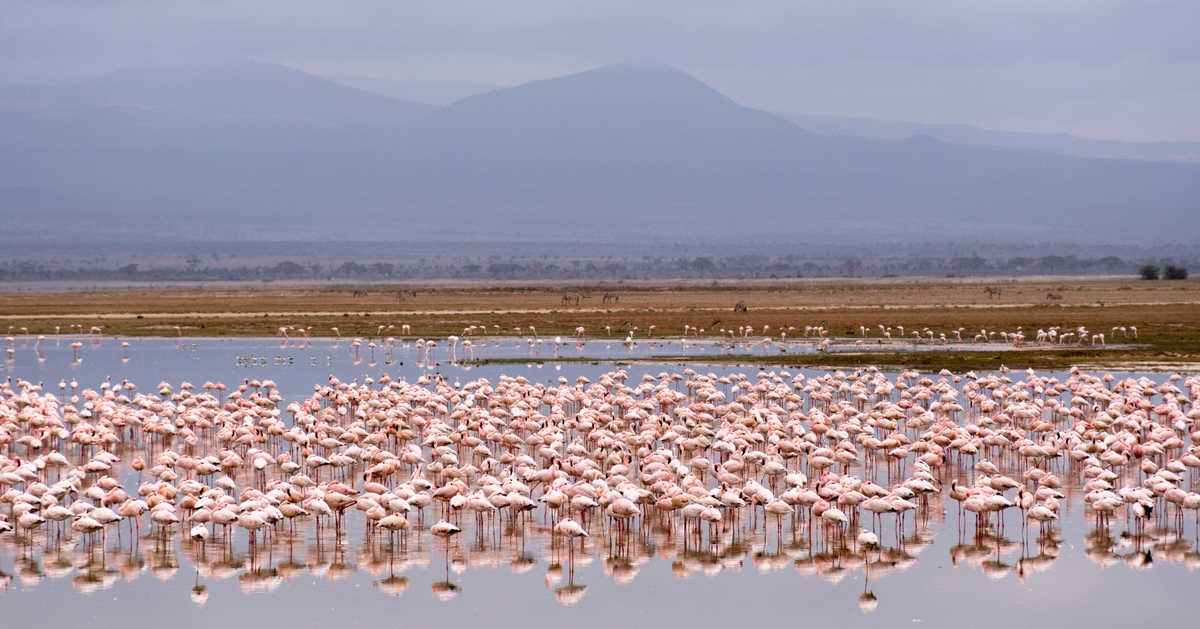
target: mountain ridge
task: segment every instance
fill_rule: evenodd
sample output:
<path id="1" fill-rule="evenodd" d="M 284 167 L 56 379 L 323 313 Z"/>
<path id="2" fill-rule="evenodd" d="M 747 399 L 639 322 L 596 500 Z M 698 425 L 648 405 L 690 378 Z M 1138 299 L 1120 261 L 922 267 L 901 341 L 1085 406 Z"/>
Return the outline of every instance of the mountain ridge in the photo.
<path id="1" fill-rule="evenodd" d="M 377 122 L 356 91 L 338 91 L 307 111 L 335 110 L 327 117 L 236 115 L 196 107 L 179 116 L 129 107 L 72 125 L 31 125 L 29 112 L 0 107 L 0 129 L 21 141 L 0 149 L 0 212 L 10 216 L 32 209 L 96 224 L 118 219 L 136 228 L 140 217 L 164 215 L 209 226 L 289 223 L 322 235 L 441 233 L 596 233 L 615 237 L 651 231 L 709 237 L 768 233 L 868 239 L 897 235 L 1025 239 L 1065 232 L 1092 238 L 1129 237 L 1131 221 L 1139 238 L 1200 238 L 1200 225 L 1191 219 L 1200 208 L 1200 169 L 1194 165 L 1078 158 L 1064 155 L 951 144 L 923 137 L 898 141 L 815 134 L 778 115 L 743 106 L 688 74 L 662 65 L 618 64 L 479 94 L 411 118 Z M 328 86 L 300 81 L 318 95 Z"/>
<path id="2" fill-rule="evenodd" d="M 1020 150 L 1032 150 L 1095 158 L 1200 163 L 1200 141 L 1138 141 L 1089 138 L 1066 133 L 1041 133 L 993 130 L 972 125 L 955 123 L 924 123 L 848 116 L 778 112 L 781 116 L 812 132 L 829 135 L 846 135 L 869 138 L 898 140 L 914 135 L 925 135 L 953 144 L 990 146 Z"/>

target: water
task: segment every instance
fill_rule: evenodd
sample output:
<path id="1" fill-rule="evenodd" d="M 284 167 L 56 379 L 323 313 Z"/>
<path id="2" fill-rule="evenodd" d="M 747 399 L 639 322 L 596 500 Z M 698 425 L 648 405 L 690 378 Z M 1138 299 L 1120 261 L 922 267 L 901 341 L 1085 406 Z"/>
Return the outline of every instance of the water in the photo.
<path id="1" fill-rule="evenodd" d="M 945 495 L 953 478 L 966 483 L 973 475 L 967 466 L 942 474 L 942 496 L 931 496 L 927 508 L 908 513 L 902 541 L 896 539 L 889 514 L 878 529 L 884 549 L 864 551 L 851 539 L 843 550 L 803 518 L 784 517 L 781 540 L 773 516 L 749 515 L 724 523 L 718 536 L 702 530 L 700 541 L 651 517 L 623 536 L 592 520 L 590 537 L 571 553 L 550 535 L 543 508 L 535 511 L 528 526 L 486 524 L 477 531 L 470 511 L 462 515 L 463 532 L 449 545 L 412 525 L 404 549 L 380 535 L 368 540 L 364 515 L 351 507 L 340 536 L 324 525 L 319 536 L 310 520 L 299 521 L 293 537 L 285 523 L 270 543 L 259 543 L 252 554 L 245 530 L 235 530 L 233 540 L 194 544 L 179 525 L 164 536 L 147 532 L 147 519 L 136 542 L 110 528 L 105 541 L 36 536 L 30 545 L 13 533 L 0 537 L 0 579 L 8 582 L 0 601 L 6 626 L 103 624 L 137 626 L 273 623 L 288 626 L 370 625 L 629 626 L 830 623 L 846 626 L 909 623 L 970 623 L 974 626 L 1150 624 L 1181 619 L 1200 562 L 1194 518 L 1187 513 L 1181 530 L 1165 515 L 1148 523 L 1146 535 L 1129 534 L 1123 517 L 1113 517 L 1109 547 L 1084 505 L 1078 481 L 1066 483 L 1059 521 L 1042 537 L 1036 524 L 1023 532 L 1018 510 L 1007 510 L 1003 537 L 991 526 L 977 533 L 973 519 Z M 594 382 L 622 359 L 681 352 L 644 342 L 631 349 L 618 342 L 560 346 L 560 357 L 586 356 L 596 361 L 555 363 L 553 346 L 507 340 L 475 343 L 475 357 L 516 357 L 529 362 L 468 366 L 450 362 L 447 343 L 440 340 L 431 357 L 412 344 L 385 350 L 326 340 L 300 346 L 271 339 L 127 339 L 84 339 L 82 348 L 70 348 L 70 339 L 18 339 L 3 369 L 11 377 L 44 382 L 46 391 L 69 398 L 72 378 L 84 389 L 128 379 L 150 394 L 158 383 L 221 381 L 233 386 L 247 379 L 274 379 L 286 403 L 305 398 L 332 376 L 346 382 L 439 375 L 451 383 L 509 375 L 549 384 L 585 376 Z M 633 387 L 646 375 L 681 371 L 684 366 L 635 363 L 625 368 Z M 758 368 L 696 364 L 695 370 L 717 376 L 745 373 L 753 380 Z M 137 487 L 137 473 L 123 466 L 119 476 L 127 489 Z M 689 347 L 698 357 L 725 350 L 710 345 Z M 1062 460 L 1054 471 L 1066 481 L 1077 477 Z M 1022 468 L 1001 458 L 1001 470 L 1018 478 Z M 424 509 L 425 528 L 437 519 L 436 505 Z M 1118 378 L 1146 376 L 1161 384 L 1166 375 L 1117 374 Z M 822 371 L 788 370 L 790 375 L 822 376 Z M 755 344 L 734 351 L 771 351 Z M 255 482 L 245 473 L 238 486 Z"/>

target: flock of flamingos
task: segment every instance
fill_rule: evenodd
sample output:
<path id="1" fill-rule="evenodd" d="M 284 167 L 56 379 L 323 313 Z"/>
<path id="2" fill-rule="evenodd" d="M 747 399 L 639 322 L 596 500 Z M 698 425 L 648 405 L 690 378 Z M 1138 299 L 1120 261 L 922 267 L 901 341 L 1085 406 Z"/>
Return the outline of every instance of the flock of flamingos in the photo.
<path id="1" fill-rule="evenodd" d="M 148 391 L 130 381 L 43 384 L 8 378 L 0 388 L 0 535 L 22 584 L 68 575 L 85 592 L 148 569 L 167 579 L 179 569 L 182 552 L 196 569 L 192 600 L 207 600 L 205 580 L 235 577 L 246 590 L 270 589 L 305 571 L 337 578 L 362 568 L 377 575 L 376 587 L 398 596 L 410 585 L 404 569 L 440 559 L 446 570 L 430 589 L 443 601 L 461 590 L 451 579 L 473 565 L 509 564 L 515 573 L 531 570 L 544 558 L 547 585 L 564 605 L 578 601 L 586 587 L 575 582 L 575 566 L 599 560 L 614 580 L 628 583 L 653 555 L 668 559 L 677 577 L 741 569 L 748 559 L 764 571 L 788 566 L 836 580 L 859 568 L 867 574 L 859 606 L 869 612 L 877 605 L 869 580 L 912 566 L 939 528 L 956 527 L 951 560 L 977 566 L 990 576 L 1027 575 L 1048 568 L 1058 556 L 1064 513 L 1082 504 L 1087 557 L 1104 564 L 1120 561 L 1139 567 L 1160 558 L 1200 567 L 1200 554 L 1186 537 L 1200 535 L 1200 425 L 1200 377 L 1122 378 L 1073 370 L 1062 379 L 1033 372 L 887 374 L 872 368 L 807 377 L 781 370 L 719 375 L 685 369 L 630 380 L 627 370 L 538 384 L 520 376 L 452 382 L 438 376 L 318 382 L 307 399 L 286 401 L 271 381 L 246 380 L 236 385 L 159 382 Z M 0 572 L 0 587 L 14 577 Z"/>
<path id="2" fill-rule="evenodd" d="M 860 350 L 910 341 L 915 344 L 982 343 L 1002 343 L 1022 348 L 1031 342 L 1039 346 L 1069 345 L 1106 345 L 1106 335 L 1081 326 L 1053 326 L 1031 332 L 1019 326 L 1012 330 L 981 329 L 973 334 L 963 327 L 937 332 L 927 327 L 916 328 L 900 325 L 878 325 L 878 335 L 873 327 L 860 325 L 857 337 L 835 338 L 824 325 L 791 326 L 772 328 L 769 324 L 758 328 L 748 325 L 710 330 L 684 323 L 681 337 L 673 338 L 656 332 L 657 325 L 650 325 L 644 330 L 630 324 L 623 328 L 605 325 L 605 336 L 595 338 L 609 342 L 624 337 L 623 344 L 631 350 L 644 340 L 652 345 L 677 342 L 684 351 L 691 345 L 701 345 L 706 341 L 718 346 L 732 347 L 737 343 L 749 349 L 756 345 L 770 346 L 774 343 L 783 354 L 798 343 L 810 345 L 818 352 L 827 352 L 835 349 Z M 571 337 L 541 338 L 533 325 L 503 330 L 497 325 L 478 324 L 464 327 L 461 334 L 446 337 L 446 359 L 453 363 L 474 360 L 477 343 L 486 343 L 489 332 L 498 335 L 507 332 L 515 335 L 519 347 L 522 337 L 531 350 L 540 352 L 544 344 L 553 344 L 556 359 L 566 344 L 573 343 L 582 351 L 588 338 L 585 326 L 576 327 Z M 369 352 L 372 365 L 376 348 L 388 355 L 399 345 L 407 347 L 407 343 L 397 338 L 411 336 L 410 324 L 378 325 L 377 338 L 355 337 L 348 342 L 357 365 L 362 359 L 362 353 Z M 281 346 L 312 346 L 312 326 L 288 325 L 276 329 Z M 86 341 L 97 342 L 104 328 L 96 325 L 86 330 L 82 324 L 72 324 L 66 332 L 76 335 L 70 343 L 76 364 L 81 363 L 79 353 Z M 29 328 L 10 325 L 5 341 L 6 358 L 11 364 L 17 351 L 15 331 L 28 336 Z M 422 363 L 434 363 L 438 340 L 416 339 L 413 344 L 421 353 Z M 1138 339 L 1138 328 L 1132 324 L 1111 327 L 1111 339 L 1134 340 Z M 49 337 L 39 334 L 33 347 L 40 361 L 45 359 L 39 347 Z M 340 328 L 333 327 L 329 330 L 339 342 L 342 338 Z M 55 326 L 55 340 L 62 340 L 62 326 Z M 177 335 L 182 336 L 182 327 L 174 326 Z M 124 341 L 122 347 L 128 349 L 131 343 Z"/>
<path id="3" fill-rule="evenodd" d="M 878 325 L 878 335 L 872 327 L 860 324 L 856 338 L 841 339 L 848 345 L 851 340 L 855 348 L 863 348 L 873 341 L 877 345 L 908 341 L 915 343 L 981 343 L 1000 342 L 1019 347 L 1027 345 L 1031 333 L 1020 326 L 1012 330 L 981 329 L 973 334 L 964 327 L 938 332 L 928 327 L 909 327 L 907 337 L 905 325 Z M 819 351 L 828 351 L 834 339 L 825 325 L 786 326 L 774 328 L 765 324 L 760 329 L 750 325 L 710 330 L 684 323 L 679 341 L 686 346 L 690 341 L 716 340 L 735 342 L 784 343 L 798 339 L 813 340 Z M 1106 345 L 1105 333 L 1091 331 L 1085 326 L 1051 326 L 1033 333 L 1033 343 L 1045 345 Z M 611 339 L 615 330 L 627 345 L 634 345 L 640 337 L 653 341 L 670 341 L 670 337 L 654 335 L 658 326 L 651 324 L 644 330 L 629 323 L 623 329 L 609 325 L 604 325 L 605 338 Z M 461 335 L 447 336 L 453 359 L 460 340 L 464 350 L 469 352 L 473 345 L 471 337 L 506 332 L 498 324 L 464 326 Z M 386 324 L 377 326 L 380 343 L 395 343 L 395 333 L 405 336 L 411 335 L 411 325 Z M 286 345 L 298 335 L 305 343 L 310 341 L 311 327 L 290 325 L 278 327 L 277 334 Z M 540 346 L 544 340 L 539 335 L 535 325 L 513 327 L 510 332 L 519 337 L 527 334 L 526 342 L 531 346 Z M 1111 327 L 1111 338 L 1138 339 L 1138 328 L 1133 325 L 1119 325 Z M 578 326 L 571 337 L 576 342 L 582 342 L 587 336 L 586 327 Z M 552 339 L 557 351 L 566 342 L 560 335 Z M 356 338 L 352 341 L 354 348 L 364 344 L 364 339 Z M 340 328 L 334 327 L 330 330 L 340 339 Z M 370 347 L 378 346 L 374 340 L 366 339 Z M 93 327 L 91 332 L 98 333 L 102 328 Z M 427 342 L 420 338 L 419 342 L 423 347 Z"/>

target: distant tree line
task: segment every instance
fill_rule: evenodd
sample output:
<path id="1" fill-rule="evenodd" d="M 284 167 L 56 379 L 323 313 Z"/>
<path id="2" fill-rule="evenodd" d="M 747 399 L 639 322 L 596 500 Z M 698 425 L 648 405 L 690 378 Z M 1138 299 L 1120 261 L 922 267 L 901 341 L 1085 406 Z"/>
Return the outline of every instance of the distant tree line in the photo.
<path id="1" fill-rule="evenodd" d="M 745 278 L 750 279 L 828 277 L 1051 275 L 1137 275 L 1149 279 L 1165 279 L 1186 279 L 1188 261 L 1163 261 L 1127 260 L 1112 256 L 1093 258 L 1055 255 L 993 259 L 976 256 L 958 257 L 914 256 L 870 259 L 843 257 L 805 259 L 799 254 L 776 256 L 757 255 L 672 257 L 652 256 L 599 259 L 537 258 L 422 258 L 404 263 L 375 260 L 351 260 L 321 263 L 284 259 L 256 265 L 238 264 L 235 257 L 205 265 L 194 255 L 180 264 L 125 263 L 109 268 L 93 265 L 64 268 L 33 260 L 0 261 L 0 281 L 82 280 L 191 281 L 367 280 L 376 281 L 451 279 L 482 280 L 571 279 Z"/>
<path id="2" fill-rule="evenodd" d="M 1188 278 L 1188 270 L 1184 267 L 1172 265 L 1169 264 L 1162 268 L 1161 278 L 1168 280 L 1183 280 Z M 1144 280 L 1156 280 L 1160 278 L 1160 270 L 1158 266 L 1149 264 L 1139 268 L 1139 275 Z"/>

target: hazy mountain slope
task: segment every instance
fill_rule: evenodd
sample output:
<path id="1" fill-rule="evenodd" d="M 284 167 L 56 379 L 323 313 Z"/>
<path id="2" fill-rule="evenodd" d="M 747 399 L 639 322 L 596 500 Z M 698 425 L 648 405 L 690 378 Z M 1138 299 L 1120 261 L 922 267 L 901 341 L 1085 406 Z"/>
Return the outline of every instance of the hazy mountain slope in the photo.
<path id="1" fill-rule="evenodd" d="M 397 100 L 351 88 L 283 66 L 251 62 L 198 67 L 170 67 L 130 69 L 66 87 L 0 86 L 0 126 L 9 144 L 30 147 L 91 145 L 98 148 L 183 147 L 190 150 L 243 148 L 300 137 L 343 137 L 397 129 L 433 110 L 430 106 Z"/>
<path id="2" fill-rule="evenodd" d="M 49 109 L 61 111 L 76 108 L 101 109 L 125 109 L 144 112 L 175 113 L 226 119 L 243 117 L 306 121 L 327 124 L 345 121 L 350 116 L 391 124 L 413 119 L 432 111 L 432 106 L 387 97 L 347 86 L 280 65 L 257 62 L 233 62 L 206 66 L 166 66 L 127 69 L 64 87 L 29 85 L 0 85 L 0 108 L 11 110 L 43 111 Z"/>
<path id="3" fill-rule="evenodd" d="M 410 200 L 433 207 L 452 194 L 461 202 L 460 209 L 476 224 L 503 209 L 511 222 L 549 226 L 566 221 L 591 223 L 599 230 L 618 225 L 684 226 L 711 234 L 779 230 L 796 233 L 812 227 L 849 233 L 884 232 L 896 228 L 933 235 L 937 231 L 1034 236 L 1048 229 L 1085 225 L 1109 235 L 1125 233 L 1122 226 L 1135 207 L 1140 218 L 1171 224 L 1196 209 L 1200 193 L 1193 166 L 1089 160 L 1050 154 L 952 146 L 928 138 L 889 142 L 810 134 L 774 115 L 742 107 L 689 76 L 665 67 L 619 65 L 472 97 L 423 118 L 410 131 L 408 163 L 401 171 L 413 174 Z M 1152 227 L 1163 234 L 1173 229 L 1160 224 Z"/>
<path id="4" fill-rule="evenodd" d="M 477 95 L 423 116 L 388 122 L 387 103 L 319 97 L 326 85 L 313 86 L 312 105 L 294 105 L 276 117 L 262 105 L 221 105 L 233 95 L 212 95 L 203 107 L 109 107 L 76 123 L 17 129 L 9 115 L 28 115 L 17 108 L 0 109 L 0 130 L 21 140 L 0 149 L 0 207 L 7 217 L 36 209 L 40 216 L 66 216 L 75 224 L 121 224 L 133 229 L 163 215 L 212 228 L 309 230 L 313 236 L 351 237 L 451 233 L 474 236 L 583 233 L 622 237 L 742 238 L 758 234 L 837 239 L 920 238 L 924 241 L 964 237 L 1009 240 L 1200 239 L 1200 166 L 1081 158 L 1054 154 L 946 144 L 929 137 L 890 141 L 813 134 L 778 116 L 741 106 L 688 75 L 664 66 L 622 64 Z M 159 103 L 184 87 L 148 86 L 132 102 Z M 288 100 L 307 100 L 302 86 L 289 88 Z M 267 102 L 270 90 L 246 100 Z"/>
<path id="5" fill-rule="evenodd" d="M 902 139 L 918 135 L 926 135 L 949 143 L 991 146 L 1005 148 L 1051 152 L 1088 157 L 1200 163 L 1200 142 L 1139 142 L 1083 138 L 1068 134 L 1050 134 L 998 131 L 960 124 L 933 124 L 826 115 L 786 113 L 781 115 L 805 129 L 821 134 L 854 136 L 881 139 Z"/>

